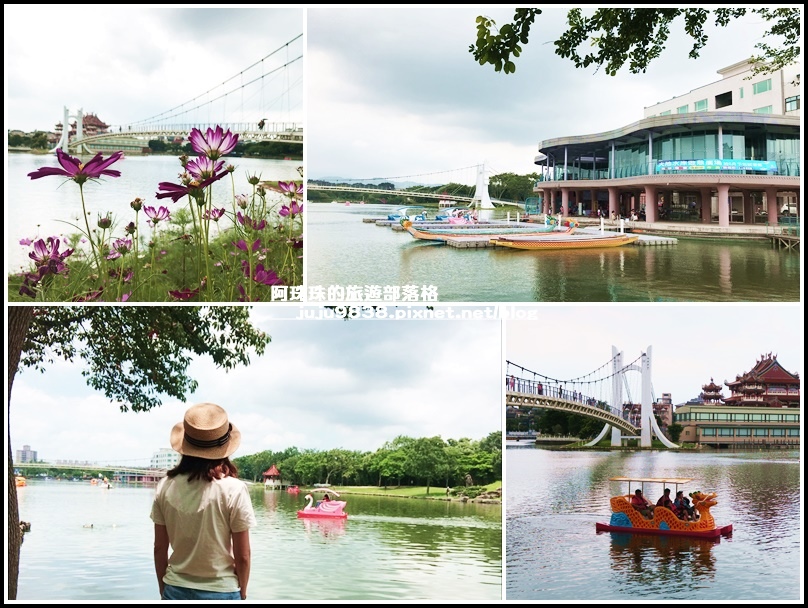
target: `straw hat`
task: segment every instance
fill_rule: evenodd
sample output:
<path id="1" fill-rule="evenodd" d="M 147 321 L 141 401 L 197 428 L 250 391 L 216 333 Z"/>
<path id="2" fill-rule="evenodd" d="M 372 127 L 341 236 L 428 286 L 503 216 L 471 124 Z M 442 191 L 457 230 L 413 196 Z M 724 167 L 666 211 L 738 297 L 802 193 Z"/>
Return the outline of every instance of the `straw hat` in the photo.
<path id="1" fill-rule="evenodd" d="M 184 420 L 176 424 L 171 431 L 170 443 L 173 449 L 183 455 L 198 457 L 213 460 L 229 457 L 239 447 L 241 439 L 241 433 L 228 419 L 226 411 L 221 407 L 212 403 L 202 403 L 191 406 L 185 413 Z"/>

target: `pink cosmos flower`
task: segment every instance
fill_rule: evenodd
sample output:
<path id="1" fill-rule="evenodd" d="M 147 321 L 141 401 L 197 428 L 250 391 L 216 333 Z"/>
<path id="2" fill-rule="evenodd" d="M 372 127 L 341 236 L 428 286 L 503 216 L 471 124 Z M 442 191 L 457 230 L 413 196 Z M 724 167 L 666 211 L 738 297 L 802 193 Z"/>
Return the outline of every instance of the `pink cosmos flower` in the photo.
<path id="1" fill-rule="evenodd" d="M 232 151 L 235 148 L 238 141 L 238 135 L 231 133 L 229 129 L 225 132 L 221 126 L 217 126 L 215 130 L 209 127 L 204 135 L 198 128 L 192 129 L 189 135 L 189 141 L 194 151 L 207 157 L 212 160 L 216 160 Z"/>
<path id="2" fill-rule="evenodd" d="M 281 208 L 278 212 L 283 217 L 290 216 L 293 218 L 298 215 L 302 214 L 303 210 L 303 204 L 298 204 L 297 202 L 293 201 L 290 206 L 284 205 Z"/>
<path id="3" fill-rule="evenodd" d="M 81 163 L 80 159 L 70 156 L 59 148 L 56 152 L 58 161 L 62 168 L 50 167 L 44 167 L 28 174 L 31 179 L 38 179 L 42 177 L 53 175 L 59 175 L 67 177 L 81 185 L 89 179 L 96 179 L 103 175 L 114 177 L 120 177 L 120 171 L 108 169 L 108 167 L 123 157 L 123 151 L 114 152 L 109 158 L 104 159 L 101 153 L 96 154 L 92 159 L 85 164 Z"/>
<path id="4" fill-rule="evenodd" d="M 161 221 L 168 220 L 170 217 L 170 213 L 167 207 L 161 206 L 157 209 L 152 206 L 144 206 L 143 210 L 146 216 L 150 218 L 151 224 L 155 226 Z"/>

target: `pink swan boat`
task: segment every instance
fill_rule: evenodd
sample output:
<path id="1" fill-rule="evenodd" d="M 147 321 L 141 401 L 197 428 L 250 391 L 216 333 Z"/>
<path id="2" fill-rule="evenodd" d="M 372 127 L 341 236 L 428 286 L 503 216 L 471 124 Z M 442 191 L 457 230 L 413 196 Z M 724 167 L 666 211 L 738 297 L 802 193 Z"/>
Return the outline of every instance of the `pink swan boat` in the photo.
<path id="1" fill-rule="evenodd" d="M 309 502 L 303 509 L 297 511 L 297 518 L 337 518 L 346 519 L 349 515 L 343 511 L 347 501 L 333 500 L 330 499 L 329 494 L 339 495 L 335 492 L 331 490 L 326 492 L 324 500 L 320 501 L 315 505 L 313 504 L 314 500 L 311 493 L 305 495 L 305 499 Z"/>

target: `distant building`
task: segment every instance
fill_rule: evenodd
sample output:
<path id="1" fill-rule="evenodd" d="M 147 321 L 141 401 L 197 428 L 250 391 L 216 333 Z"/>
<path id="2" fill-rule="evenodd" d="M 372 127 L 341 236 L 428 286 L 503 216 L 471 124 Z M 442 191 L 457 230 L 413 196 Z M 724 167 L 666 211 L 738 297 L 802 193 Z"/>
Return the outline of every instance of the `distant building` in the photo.
<path id="1" fill-rule="evenodd" d="M 263 473 L 265 488 L 270 489 L 282 489 L 283 485 L 279 469 L 274 464 Z"/>
<path id="2" fill-rule="evenodd" d="M 30 445 L 24 445 L 22 450 L 16 450 L 16 458 L 15 462 L 18 464 L 25 463 L 30 463 L 37 462 L 37 451 L 30 450 Z"/>
<path id="3" fill-rule="evenodd" d="M 672 423 L 673 417 L 673 408 L 670 393 L 663 393 L 663 396 L 656 402 L 652 404 L 653 414 L 659 419 L 660 428 L 663 432 L 667 432 L 667 427 Z M 640 403 L 624 403 L 622 407 L 623 413 L 623 418 L 635 426 L 642 427 L 641 411 L 642 407 Z"/>
<path id="4" fill-rule="evenodd" d="M 169 448 L 161 448 L 160 450 L 152 455 L 150 462 L 150 468 L 168 470 L 175 467 L 180 462 L 181 456 L 179 453 Z"/>
<path id="5" fill-rule="evenodd" d="M 107 133 L 109 130 L 109 126 L 101 120 L 92 112 L 83 116 L 82 123 L 83 136 L 88 137 L 94 135 Z M 76 135 L 77 131 L 77 123 L 75 121 L 68 126 L 70 127 L 69 134 L 71 137 Z M 55 125 L 56 131 L 60 138 L 64 127 L 61 121 Z"/>
<path id="6" fill-rule="evenodd" d="M 784 369 L 772 354 L 768 353 L 760 358 L 751 370 L 737 376 L 735 380 L 724 384 L 732 391 L 729 397 L 721 397 L 721 388 L 712 381 L 704 387 L 698 403 L 691 401 L 676 408 L 674 420 L 683 427 L 680 441 L 715 447 L 772 447 L 797 448 L 800 444 L 800 376 Z"/>

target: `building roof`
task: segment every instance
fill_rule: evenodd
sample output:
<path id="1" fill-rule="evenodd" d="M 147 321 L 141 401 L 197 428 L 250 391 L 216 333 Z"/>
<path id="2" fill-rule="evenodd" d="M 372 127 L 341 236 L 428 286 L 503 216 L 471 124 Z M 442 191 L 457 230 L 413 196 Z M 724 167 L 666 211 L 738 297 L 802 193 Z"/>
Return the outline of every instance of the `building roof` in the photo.
<path id="1" fill-rule="evenodd" d="M 793 374 L 784 369 L 777 360 L 776 355 L 769 354 L 763 354 L 754 367 L 749 371 L 736 377 L 735 381 L 724 381 L 728 387 L 736 387 L 749 382 L 759 382 L 763 384 L 774 383 L 799 384 L 799 374 Z"/>
<path id="2" fill-rule="evenodd" d="M 264 477 L 280 477 L 281 473 L 280 472 L 274 464 L 268 469 L 263 474 Z"/>

